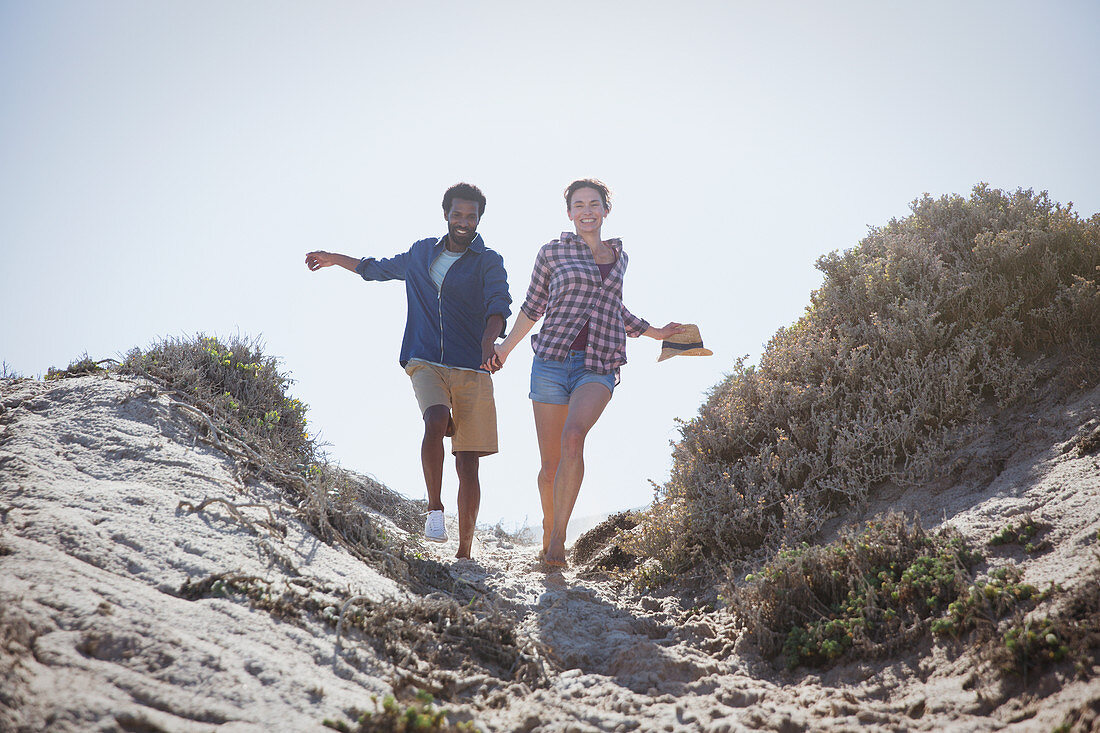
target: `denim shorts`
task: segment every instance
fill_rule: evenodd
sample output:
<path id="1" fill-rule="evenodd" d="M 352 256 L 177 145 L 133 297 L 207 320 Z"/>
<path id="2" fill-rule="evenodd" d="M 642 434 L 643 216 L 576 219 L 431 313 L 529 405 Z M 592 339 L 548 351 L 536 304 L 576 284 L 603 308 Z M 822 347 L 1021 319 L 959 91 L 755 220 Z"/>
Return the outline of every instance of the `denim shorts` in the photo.
<path id="1" fill-rule="evenodd" d="M 616 380 L 614 374 L 598 374 L 584 368 L 584 351 L 570 351 L 565 361 L 546 360 L 534 354 L 532 363 L 529 398 L 535 402 L 564 405 L 568 404 L 571 394 L 583 384 L 592 383 L 602 384 L 613 394 Z"/>

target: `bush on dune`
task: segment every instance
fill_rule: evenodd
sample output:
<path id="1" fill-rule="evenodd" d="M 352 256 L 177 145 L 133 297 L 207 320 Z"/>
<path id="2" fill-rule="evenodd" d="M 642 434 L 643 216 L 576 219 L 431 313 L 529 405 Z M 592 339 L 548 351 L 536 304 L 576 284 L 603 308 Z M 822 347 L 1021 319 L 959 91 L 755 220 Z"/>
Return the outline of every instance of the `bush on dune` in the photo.
<path id="1" fill-rule="evenodd" d="M 278 484 L 306 522 L 323 541 L 340 545 L 362 560 L 369 561 L 394 576 L 405 576 L 408 570 L 403 548 L 396 548 L 367 510 L 380 511 L 408 530 L 419 519 L 414 504 L 372 479 L 333 469 L 314 439 L 307 434 L 306 405 L 286 392 L 292 380 L 280 368 L 278 359 L 264 354 L 261 341 L 245 337 L 215 338 L 199 334 L 192 338 L 166 339 L 143 350 L 134 348 L 118 366 L 118 372 L 146 377 L 207 417 L 211 441 L 235 456 L 244 471 Z"/>
<path id="2" fill-rule="evenodd" d="M 817 260 L 825 279 L 800 320 L 774 334 L 756 367 L 738 361 L 729 377 L 714 387 L 696 418 L 682 425 L 671 474 L 641 526 L 626 543 L 629 550 L 651 559 L 641 565 L 640 583 L 657 583 L 698 561 L 723 564 L 808 538 L 841 508 L 862 502 L 873 487 L 887 483 L 910 485 L 933 478 L 941 460 L 969 426 L 978 425 L 983 405 L 1013 405 L 1036 382 L 1042 357 L 1055 357 L 1064 391 L 1095 381 L 1100 374 L 1100 215 L 1084 221 L 1075 212 L 1027 189 L 1010 193 L 978 185 L 970 196 L 924 197 L 911 204 L 912 215 L 871 231 L 856 248 Z"/>
<path id="3" fill-rule="evenodd" d="M 303 474 L 317 458 L 317 448 L 306 432 L 306 406 L 298 400 L 289 397 L 286 390 L 292 380 L 280 371 L 276 358 L 263 354 L 262 344 L 256 340 L 238 337 L 221 340 L 199 334 L 192 339 L 166 339 L 144 351 L 136 348 L 129 353 L 119 367 L 120 372 L 145 376 L 179 393 L 189 402 L 195 403 L 233 434 L 245 440 L 263 455 Z"/>
<path id="4" fill-rule="evenodd" d="M 1029 623 L 1027 614 L 1052 594 L 1022 581 L 1022 572 L 1013 564 L 999 565 L 975 581 L 973 571 L 984 559 L 950 526 L 931 533 L 893 513 L 871 521 L 861 528 L 847 528 L 834 542 L 779 551 L 758 573 L 748 574 L 743 584 L 730 585 L 729 604 L 766 657 L 783 656 L 790 669 L 801 665 L 820 667 L 846 660 L 884 656 L 929 635 L 977 642 L 985 656 L 995 659 L 1003 673 L 1013 673 L 1059 661 L 1069 653 L 1065 641 L 1071 639 L 1085 647 L 1096 620 L 1081 612 L 1079 624 L 1071 618 Z M 1090 584 L 1086 583 L 1073 596 L 1079 600 L 1089 593 Z M 1008 629 L 1001 634 L 1002 619 L 1009 619 Z"/>

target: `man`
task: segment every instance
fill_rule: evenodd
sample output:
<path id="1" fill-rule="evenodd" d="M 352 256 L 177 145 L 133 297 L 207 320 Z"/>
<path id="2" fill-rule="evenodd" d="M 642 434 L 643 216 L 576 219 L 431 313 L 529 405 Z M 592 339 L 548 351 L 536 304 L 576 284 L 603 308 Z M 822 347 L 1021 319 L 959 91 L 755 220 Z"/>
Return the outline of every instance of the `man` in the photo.
<path id="1" fill-rule="evenodd" d="M 425 524 L 425 538 L 439 542 L 447 541 L 441 495 L 444 454 L 443 437 L 450 437 L 459 481 L 458 497 L 459 531 L 457 558 L 469 558 L 480 502 L 479 457 L 497 452 L 496 414 L 490 372 L 499 367 L 492 347 L 497 337 L 503 335 L 511 304 L 502 257 L 486 246 L 476 230 L 487 201 L 479 188 L 462 182 L 446 190 L 442 204 L 449 231 L 444 237 L 417 240 L 408 251 L 380 261 L 370 256 L 359 260 L 343 255 L 321 251 L 309 252 L 305 262 L 311 271 L 337 264 L 369 280 L 405 280 L 408 305 L 407 318 L 399 362 L 410 376 L 425 426 L 421 449 L 422 466 L 428 495 L 428 514 Z"/>

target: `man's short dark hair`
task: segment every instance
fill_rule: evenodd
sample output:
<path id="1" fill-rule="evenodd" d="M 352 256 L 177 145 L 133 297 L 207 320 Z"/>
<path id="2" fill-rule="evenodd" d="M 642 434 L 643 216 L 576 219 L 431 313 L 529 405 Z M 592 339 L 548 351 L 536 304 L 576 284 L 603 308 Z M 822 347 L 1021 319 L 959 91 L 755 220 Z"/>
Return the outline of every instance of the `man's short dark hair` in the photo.
<path id="1" fill-rule="evenodd" d="M 610 211 L 611 205 L 611 194 L 608 186 L 598 179 L 590 178 L 586 178 L 573 181 L 565 190 L 564 194 L 567 210 L 570 208 L 572 195 L 578 190 L 585 188 L 592 188 L 596 190 L 600 196 L 606 211 Z"/>
<path id="2" fill-rule="evenodd" d="M 452 186 L 445 192 L 442 203 L 444 213 L 449 215 L 452 203 L 455 198 L 459 199 L 476 202 L 479 209 L 479 218 L 484 214 L 486 203 L 486 198 L 480 189 L 473 185 L 466 183 L 459 183 Z"/>

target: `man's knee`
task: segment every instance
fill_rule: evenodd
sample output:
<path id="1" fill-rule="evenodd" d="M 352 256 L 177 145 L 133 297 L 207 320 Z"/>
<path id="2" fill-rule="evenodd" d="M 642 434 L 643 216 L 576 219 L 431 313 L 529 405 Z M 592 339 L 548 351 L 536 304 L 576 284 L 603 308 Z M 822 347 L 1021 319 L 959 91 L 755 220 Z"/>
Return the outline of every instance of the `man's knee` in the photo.
<path id="1" fill-rule="evenodd" d="M 424 412 L 425 437 L 436 438 L 440 440 L 444 437 L 447 430 L 450 419 L 450 409 L 445 405 L 433 405 Z"/>
<path id="2" fill-rule="evenodd" d="M 479 455 L 474 452 L 459 451 L 456 455 L 456 470 L 459 476 L 460 480 L 477 480 L 479 468 Z"/>

